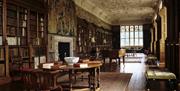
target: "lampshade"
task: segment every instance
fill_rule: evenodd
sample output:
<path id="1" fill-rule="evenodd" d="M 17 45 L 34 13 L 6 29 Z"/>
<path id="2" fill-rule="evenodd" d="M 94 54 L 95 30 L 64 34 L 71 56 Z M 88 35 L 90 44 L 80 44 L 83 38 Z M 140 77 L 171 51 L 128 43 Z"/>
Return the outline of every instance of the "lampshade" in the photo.
<path id="1" fill-rule="evenodd" d="M 94 37 L 92 37 L 91 40 L 92 43 L 95 43 L 96 42 Z"/>
<path id="2" fill-rule="evenodd" d="M 103 43 L 107 43 L 106 39 L 103 39 Z"/>

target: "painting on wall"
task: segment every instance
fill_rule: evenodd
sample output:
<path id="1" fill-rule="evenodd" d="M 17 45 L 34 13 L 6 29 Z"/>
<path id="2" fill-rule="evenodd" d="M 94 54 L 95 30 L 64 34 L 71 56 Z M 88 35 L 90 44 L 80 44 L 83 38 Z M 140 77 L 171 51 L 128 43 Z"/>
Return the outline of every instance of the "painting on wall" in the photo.
<path id="1" fill-rule="evenodd" d="M 55 12 L 53 13 L 55 13 L 55 15 L 52 13 L 51 13 L 50 18 L 50 23 L 53 23 L 49 25 L 51 26 L 49 27 L 53 27 L 53 26 L 57 28 L 55 29 L 57 34 L 63 36 L 75 36 L 76 23 L 75 22 L 76 18 L 75 13 L 75 5 L 73 1 L 71 0 L 54 0 L 51 4 L 51 12 Z M 56 19 L 52 19 L 55 17 L 56 17 Z"/>

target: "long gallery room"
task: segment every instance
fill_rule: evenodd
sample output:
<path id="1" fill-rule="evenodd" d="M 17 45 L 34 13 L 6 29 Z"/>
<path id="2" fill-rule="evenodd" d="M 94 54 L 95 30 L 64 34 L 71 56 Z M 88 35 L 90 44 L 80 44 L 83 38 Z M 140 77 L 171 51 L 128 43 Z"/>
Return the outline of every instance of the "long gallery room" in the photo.
<path id="1" fill-rule="evenodd" d="M 180 91 L 180 8 L 180 0 L 0 0 L 0 91 Z"/>

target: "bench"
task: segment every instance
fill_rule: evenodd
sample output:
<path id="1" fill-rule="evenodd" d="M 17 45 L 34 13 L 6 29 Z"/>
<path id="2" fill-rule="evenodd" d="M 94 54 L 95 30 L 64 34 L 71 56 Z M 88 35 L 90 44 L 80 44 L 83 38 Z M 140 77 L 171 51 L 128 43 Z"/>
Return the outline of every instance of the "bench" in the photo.
<path id="1" fill-rule="evenodd" d="M 159 80 L 168 81 L 168 83 L 170 87 L 170 89 L 175 91 L 176 87 L 176 83 L 177 85 L 176 80 L 176 75 L 174 73 L 165 71 L 157 70 L 147 70 L 145 74 L 146 79 L 147 83 L 146 86 L 148 91 L 149 89 L 150 91 L 150 80 L 157 80 L 161 81 Z"/>

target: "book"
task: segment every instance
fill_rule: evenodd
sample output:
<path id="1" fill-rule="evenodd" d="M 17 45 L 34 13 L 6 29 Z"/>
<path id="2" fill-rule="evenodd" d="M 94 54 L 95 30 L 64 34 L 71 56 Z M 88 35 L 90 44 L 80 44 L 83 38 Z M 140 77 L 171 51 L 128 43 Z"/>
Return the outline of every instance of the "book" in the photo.
<path id="1" fill-rule="evenodd" d="M 45 69 L 51 69 L 51 66 L 54 66 L 54 63 L 44 63 L 43 65 L 42 63 L 42 68 Z"/>
<path id="2" fill-rule="evenodd" d="M 84 68 L 88 67 L 88 64 L 87 63 L 77 63 L 72 66 L 77 67 Z"/>
<path id="3" fill-rule="evenodd" d="M 56 64 L 58 65 L 51 66 L 51 70 L 59 70 L 61 68 L 66 67 L 66 65 L 60 64 Z"/>
<path id="4" fill-rule="evenodd" d="M 100 61 L 90 61 L 86 63 L 90 64 L 98 64 L 103 62 Z"/>

